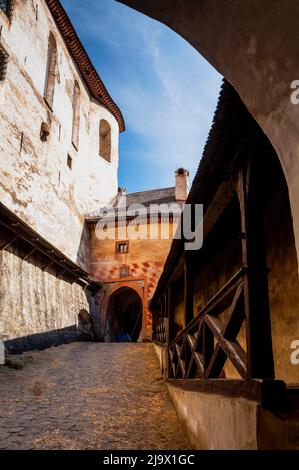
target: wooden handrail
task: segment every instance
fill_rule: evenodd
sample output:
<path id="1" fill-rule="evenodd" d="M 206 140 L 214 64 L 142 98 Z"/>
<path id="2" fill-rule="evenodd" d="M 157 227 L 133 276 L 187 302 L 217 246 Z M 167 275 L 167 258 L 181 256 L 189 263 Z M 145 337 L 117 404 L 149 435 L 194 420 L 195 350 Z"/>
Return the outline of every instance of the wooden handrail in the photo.
<path id="1" fill-rule="evenodd" d="M 180 333 L 170 344 L 170 348 L 171 347 L 197 325 L 201 317 L 205 314 L 209 314 L 214 309 L 227 297 L 235 291 L 242 279 L 247 270 L 247 269 L 243 267 L 235 273 L 232 277 L 207 303 L 198 313 L 190 323 Z"/>

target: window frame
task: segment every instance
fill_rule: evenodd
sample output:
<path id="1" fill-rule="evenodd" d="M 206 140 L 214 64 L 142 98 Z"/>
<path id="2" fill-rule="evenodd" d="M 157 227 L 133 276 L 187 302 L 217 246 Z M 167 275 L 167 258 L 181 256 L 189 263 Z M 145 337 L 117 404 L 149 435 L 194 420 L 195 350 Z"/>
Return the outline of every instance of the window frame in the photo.
<path id="1" fill-rule="evenodd" d="M 57 42 L 54 34 L 50 30 L 48 41 L 47 64 L 45 81 L 44 94 L 44 101 L 49 108 L 53 113 L 53 107 L 55 92 L 57 72 L 58 62 L 58 55 Z"/>
<path id="2" fill-rule="evenodd" d="M 128 278 L 130 275 L 130 269 L 128 265 L 123 265 L 119 267 L 119 278 L 121 279 Z M 125 275 L 122 275 L 122 270 L 126 270 Z"/>
<path id="3" fill-rule="evenodd" d="M 129 252 L 129 241 L 127 240 L 122 240 L 120 241 L 116 241 L 115 246 L 115 253 L 123 255 L 124 254 L 128 254 Z M 127 247 L 126 251 L 119 251 L 119 246 L 121 245 L 126 245 Z"/>
<path id="4" fill-rule="evenodd" d="M 113 162 L 112 161 L 112 129 L 110 124 L 107 120 L 103 118 L 104 119 L 100 119 L 99 128 L 99 156 L 106 160 L 109 163 Z"/>
<path id="5" fill-rule="evenodd" d="M 73 165 L 73 159 L 72 157 L 68 152 L 67 157 L 67 165 L 70 171 L 72 171 Z"/>
<path id="6" fill-rule="evenodd" d="M 9 20 L 10 21 L 12 20 L 14 4 L 14 0 L 0 0 L 0 10 Z M 4 3 L 2 7 L 1 5 L 3 3 L 1 2 L 6 3 L 6 7 L 4 10 Z"/>
<path id="7" fill-rule="evenodd" d="M 72 144 L 76 151 L 78 151 L 79 146 L 80 130 L 80 109 L 81 111 L 80 103 L 81 93 L 80 86 L 78 80 L 75 79 L 74 82 L 73 92 L 72 107 L 73 112 L 72 119 L 72 135 L 71 140 Z"/>
<path id="8" fill-rule="evenodd" d="M 4 81 L 5 81 L 7 74 L 7 70 L 9 58 L 9 55 L 4 47 L 0 43 L 0 83 Z"/>

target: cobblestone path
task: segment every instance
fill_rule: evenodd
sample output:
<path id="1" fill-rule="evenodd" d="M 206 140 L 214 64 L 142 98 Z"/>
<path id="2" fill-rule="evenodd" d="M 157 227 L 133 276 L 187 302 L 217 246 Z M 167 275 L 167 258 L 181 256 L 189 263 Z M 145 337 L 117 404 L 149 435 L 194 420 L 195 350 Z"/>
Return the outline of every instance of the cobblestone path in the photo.
<path id="1" fill-rule="evenodd" d="M 21 356 L 24 369 L 16 370 L 0 365 L 0 449 L 158 449 L 189 449 L 190 445 L 178 420 L 166 387 L 160 376 L 158 364 L 152 344 L 130 344 L 74 343 L 40 352 L 26 353 Z"/>

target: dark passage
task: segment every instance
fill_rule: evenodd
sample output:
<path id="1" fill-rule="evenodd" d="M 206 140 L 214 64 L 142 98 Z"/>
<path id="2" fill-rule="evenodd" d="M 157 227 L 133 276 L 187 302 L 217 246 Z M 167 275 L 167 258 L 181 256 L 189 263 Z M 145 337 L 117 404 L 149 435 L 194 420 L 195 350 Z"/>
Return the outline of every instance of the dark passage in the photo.
<path id="1" fill-rule="evenodd" d="M 109 319 L 109 333 L 111 341 L 120 342 L 137 342 L 142 328 L 142 302 L 139 295 L 134 290 L 127 287 L 123 287 L 116 291 L 111 298 L 108 311 Z"/>

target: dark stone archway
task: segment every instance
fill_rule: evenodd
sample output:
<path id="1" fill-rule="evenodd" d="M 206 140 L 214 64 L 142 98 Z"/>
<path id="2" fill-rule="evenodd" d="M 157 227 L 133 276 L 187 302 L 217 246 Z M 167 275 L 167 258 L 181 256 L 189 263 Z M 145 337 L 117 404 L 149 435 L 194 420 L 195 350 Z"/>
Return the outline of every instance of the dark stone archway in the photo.
<path id="1" fill-rule="evenodd" d="M 128 287 L 121 287 L 112 294 L 109 301 L 107 312 L 107 331 L 110 341 L 115 342 L 137 342 L 141 332 L 142 326 L 142 314 L 143 308 L 142 301 L 139 295 L 135 290 Z"/>

